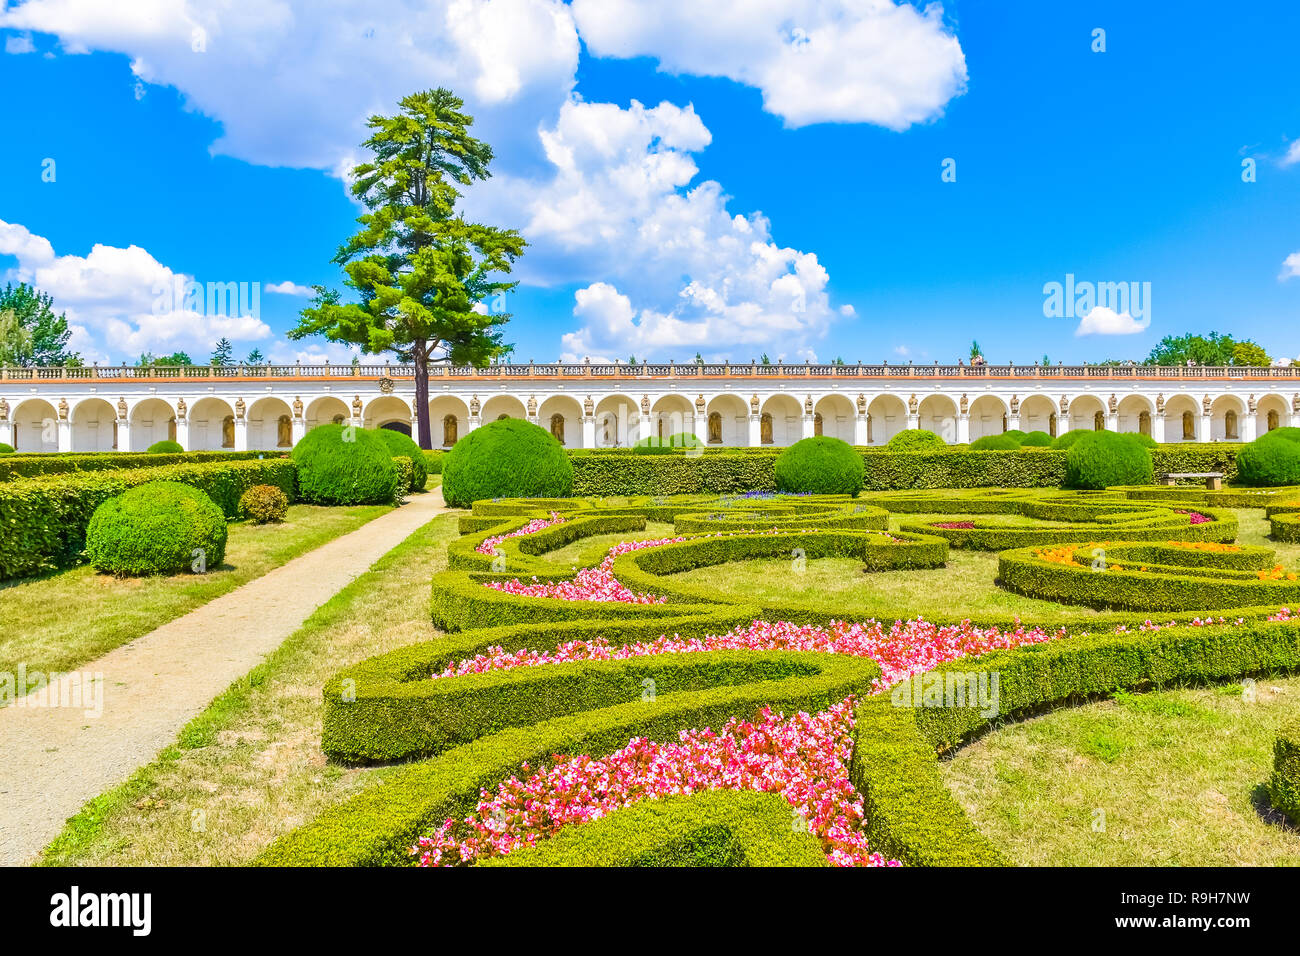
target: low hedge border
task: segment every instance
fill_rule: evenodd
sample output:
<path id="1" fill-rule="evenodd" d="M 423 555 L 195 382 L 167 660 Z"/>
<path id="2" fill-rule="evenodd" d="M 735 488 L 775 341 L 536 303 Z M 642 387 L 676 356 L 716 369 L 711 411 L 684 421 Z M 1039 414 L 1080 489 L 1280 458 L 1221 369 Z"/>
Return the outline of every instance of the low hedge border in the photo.
<path id="1" fill-rule="evenodd" d="M 44 454 L 17 454 L 0 459 L 0 482 L 17 479 L 41 477 L 50 475 L 123 469 L 131 469 L 179 464 L 192 464 L 286 457 L 284 451 L 208 451 L 180 453 L 111 452 Z"/>
<path id="2" fill-rule="evenodd" d="M 1273 807 L 1283 813 L 1296 825 L 1300 827 L 1300 719 L 1292 719 L 1288 724 L 1281 728 L 1274 746 L 1274 771 L 1267 786 L 1270 803 Z"/>
<path id="3" fill-rule="evenodd" d="M 914 866 L 992 866 L 1008 862 L 1000 850 L 978 831 L 941 780 L 937 754 L 955 748 L 1002 722 L 1124 690 L 1143 690 L 1174 684 L 1204 684 L 1300 669 L 1300 628 L 1293 624 L 1256 622 L 1234 627 L 1185 627 L 1133 634 L 1084 636 L 993 653 L 941 665 L 930 672 L 935 680 L 981 672 L 999 677 L 999 710 L 995 717 L 985 716 L 977 706 L 896 706 L 897 697 L 916 699 L 913 688 L 866 697 L 856 707 L 855 746 L 849 773 L 862 795 L 872 850 Z"/>
<path id="4" fill-rule="evenodd" d="M 402 768 L 386 778 L 382 786 L 371 788 L 318 816 L 316 820 L 276 840 L 255 862 L 272 866 L 375 865 L 409 862 L 408 850 L 420 836 L 447 819 L 462 816 L 477 804 L 481 793 L 529 767 L 545 765 L 556 753 L 606 755 L 626 745 L 633 736 L 660 741 L 673 740 L 681 731 L 704 726 L 721 727 L 731 718 L 752 719 L 766 706 L 782 712 L 820 711 L 851 695 L 866 692 L 881 671 L 871 660 L 807 653 L 702 652 L 721 663 L 729 655 L 773 659 L 769 667 L 787 668 L 781 679 L 656 694 L 651 702 L 642 701 L 638 685 L 635 699 L 522 726 L 510 727 L 449 750 L 433 759 Z"/>
<path id="5" fill-rule="evenodd" d="M 1117 486 L 1107 490 L 1123 493 L 1128 499 L 1164 503 L 1172 503 L 1206 505 L 1227 508 L 1269 508 L 1285 500 L 1300 497 L 1300 488 L 1290 487 L 1263 489 L 1253 489 L 1241 487 L 1212 491 L 1203 487 L 1131 486 Z"/>
<path id="6" fill-rule="evenodd" d="M 484 859 L 485 866 L 645 867 L 684 866 L 734 867 L 824 867 L 830 865 L 816 837 L 795 827 L 790 805 L 779 795 L 746 791 L 708 791 L 694 794 L 644 801 L 580 827 L 571 827 L 531 847 L 523 847 L 503 857 Z"/>
<path id="7" fill-rule="evenodd" d="M 1132 542 L 1112 542 L 1096 545 L 1104 552 L 1105 570 L 1094 570 L 1089 548 L 1074 552 L 1075 565 L 1041 558 L 1038 546 L 1006 551 L 999 555 L 998 582 L 1007 589 L 1034 598 L 1096 608 L 1156 612 L 1184 612 L 1190 607 L 1202 614 L 1283 605 L 1293 606 L 1300 598 L 1300 581 L 1261 580 L 1248 570 L 1228 564 L 1217 568 L 1201 555 L 1193 565 L 1177 561 L 1176 549 L 1160 549 L 1152 553 L 1166 561 L 1155 561 L 1143 571 L 1139 555 L 1136 569 L 1122 556 L 1140 553 Z"/>
<path id="8" fill-rule="evenodd" d="M 1069 526 L 1028 526 L 980 525 L 978 517 L 972 518 L 973 528 L 943 528 L 932 522 L 901 521 L 900 528 L 906 532 L 944 537 L 954 547 L 977 550 L 1001 550 L 1036 545 L 1059 544 L 1113 538 L 1135 541 L 1179 540 L 1221 542 L 1234 542 L 1238 529 L 1237 517 L 1228 511 L 1201 507 L 1196 510 L 1212 520 L 1192 526 L 1189 516 L 1180 513 L 1172 506 L 1140 505 L 1103 497 L 1093 502 L 1043 497 L 1004 497 L 983 503 L 982 510 L 971 515 L 995 513 L 1012 514 L 1045 521 L 1070 522 Z M 936 513 L 962 514 L 957 508 L 970 498 L 949 499 L 936 498 Z M 914 508 L 924 499 L 911 499 L 908 504 Z"/>
<path id="9" fill-rule="evenodd" d="M 1277 513 L 1270 517 L 1270 535 L 1273 540 L 1289 543 L 1300 543 L 1300 512 L 1293 512 L 1289 513 Z"/>
<path id="10" fill-rule="evenodd" d="M 229 519 L 239 517 L 239 500 L 246 489 L 259 484 L 278 486 L 292 502 L 296 492 L 296 472 L 293 462 L 282 457 L 259 460 L 223 461 L 210 463 L 169 465 L 50 476 L 0 484 L 0 526 L 5 529 L 0 538 L 0 580 L 26 576 L 77 564 L 82 560 L 87 524 L 100 503 L 138 485 L 153 481 L 173 481 L 192 486 L 208 494 Z"/>

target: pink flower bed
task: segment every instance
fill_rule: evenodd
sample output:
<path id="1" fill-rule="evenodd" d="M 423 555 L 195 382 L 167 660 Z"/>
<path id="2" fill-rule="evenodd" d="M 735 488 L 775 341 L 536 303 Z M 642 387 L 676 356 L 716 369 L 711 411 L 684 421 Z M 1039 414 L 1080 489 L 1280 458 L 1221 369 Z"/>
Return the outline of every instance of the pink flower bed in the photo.
<path id="1" fill-rule="evenodd" d="M 932 527 L 947 529 L 958 529 L 967 530 L 974 529 L 975 525 L 973 521 L 955 521 L 951 522 L 938 522 L 932 523 Z"/>
<path id="2" fill-rule="evenodd" d="M 500 535 L 490 537 L 475 548 L 478 553 L 486 555 L 494 555 L 497 545 L 508 539 L 532 534 L 558 524 L 564 523 L 566 519 L 562 517 L 556 512 L 552 511 L 549 519 L 535 519 L 519 529 Z"/>
<path id="3" fill-rule="evenodd" d="M 817 715 L 799 713 L 788 719 L 765 708 L 758 721 L 730 721 L 717 733 L 707 729 L 682 731 L 677 743 L 661 744 L 638 737 L 608 757 L 556 757 L 556 766 L 521 781 L 516 777 L 502 783 L 493 794 L 485 790 L 475 812 L 465 820 L 461 836 L 451 819 L 430 837 L 421 838 L 411 852 L 423 866 L 467 864 L 486 857 L 499 856 L 553 835 L 567 825 L 589 822 L 646 799 L 720 789 L 778 793 L 791 804 L 792 826 L 806 826 L 821 842 L 831 863 L 840 866 L 900 865 L 869 851 L 863 825 L 862 802 L 844 771 L 852 751 L 853 702 L 852 697 Z"/>
<path id="4" fill-rule="evenodd" d="M 881 691 L 908 677 L 929 670 L 942 663 L 995 650 L 1045 642 L 1066 636 L 1064 629 L 1054 631 L 1018 626 L 1014 629 L 980 628 L 967 621 L 957 625 L 937 625 L 918 618 L 885 626 L 876 621 L 857 623 L 833 622 L 827 626 L 758 621 L 725 634 L 687 639 L 664 635 L 655 640 L 616 647 L 601 639 L 563 643 L 551 654 L 524 649 L 509 654 L 499 647 L 449 666 L 433 678 L 588 660 L 618 660 L 661 654 L 724 650 L 770 651 L 775 650 L 810 651 L 871 658 L 883 668 L 874 690 Z"/>
<path id="5" fill-rule="evenodd" d="M 681 537 L 619 543 L 611 549 L 599 566 L 579 570 L 572 580 L 556 582 L 542 582 L 524 583 L 519 580 L 483 582 L 485 586 L 502 592 L 521 596 L 554 598 L 576 601 L 592 601 L 649 604 L 664 603 L 666 599 L 655 595 L 636 593 L 619 583 L 612 573 L 613 562 L 618 556 L 645 548 L 686 540 Z"/>
<path id="6" fill-rule="evenodd" d="M 1211 522 L 1211 518 L 1201 513 L 1194 511 L 1179 509 L 1175 509 L 1177 513 L 1183 514 L 1188 516 L 1192 526 L 1198 525 Z"/>

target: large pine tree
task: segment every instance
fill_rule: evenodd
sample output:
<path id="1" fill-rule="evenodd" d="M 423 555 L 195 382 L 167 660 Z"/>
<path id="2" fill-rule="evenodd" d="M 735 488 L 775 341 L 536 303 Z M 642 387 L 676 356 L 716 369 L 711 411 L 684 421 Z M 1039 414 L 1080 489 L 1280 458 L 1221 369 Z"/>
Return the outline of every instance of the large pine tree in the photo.
<path id="1" fill-rule="evenodd" d="M 374 154 L 373 160 L 355 167 L 352 192 L 369 210 L 357 219 L 360 229 L 340 248 L 334 259 L 347 272 L 345 283 L 361 301 L 343 304 L 339 292 L 318 285 L 313 306 L 305 309 L 290 339 L 319 333 L 332 341 L 357 344 L 370 354 L 393 351 L 402 362 L 414 362 L 418 442 L 424 449 L 432 446 L 428 407 L 428 362 L 442 356 L 455 363 L 483 366 L 510 351 L 500 331 L 511 315 L 496 306 L 499 297 L 517 285 L 497 278 L 508 273 L 526 244 L 517 231 L 468 222 L 455 212 L 461 188 L 490 177 L 491 146 L 468 135 L 474 118 L 463 112 L 463 100 L 441 88 L 404 97 L 397 116 L 372 116 L 367 123 L 373 134 L 363 145 Z"/>

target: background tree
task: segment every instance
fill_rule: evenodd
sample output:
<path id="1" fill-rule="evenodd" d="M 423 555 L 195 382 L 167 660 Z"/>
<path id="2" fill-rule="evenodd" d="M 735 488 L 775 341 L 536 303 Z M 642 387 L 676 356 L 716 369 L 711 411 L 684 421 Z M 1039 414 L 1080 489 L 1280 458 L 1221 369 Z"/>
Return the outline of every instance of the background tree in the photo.
<path id="1" fill-rule="evenodd" d="M 245 360 L 245 364 L 250 365 L 260 365 L 266 362 L 266 358 L 256 346 L 247 356 Z"/>
<path id="2" fill-rule="evenodd" d="M 1144 363 L 1148 365 L 1185 365 L 1189 360 L 1198 365 L 1255 365 L 1266 366 L 1271 364 L 1271 359 L 1263 348 L 1251 340 L 1236 341 L 1231 335 L 1210 332 L 1208 336 L 1189 334 L 1177 336 L 1165 336 L 1151 351 Z"/>
<path id="3" fill-rule="evenodd" d="M 13 354 L 5 364 L 28 366 L 81 366 L 80 355 L 67 349 L 70 334 L 65 313 L 54 314 L 51 297 L 22 282 L 16 286 L 10 283 L 0 293 L 0 313 L 13 312 L 13 318 L 6 342 L 0 342 L 0 349 Z"/>
<path id="4" fill-rule="evenodd" d="M 213 352 L 210 361 L 211 366 L 228 366 L 233 364 L 233 345 L 227 338 L 223 337 L 215 343 Z"/>
<path id="5" fill-rule="evenodd" d="M 483 367 L 506 350 L 500 329 L 511 317 L 504 309 L 505 294 L 517 285 L 495 277 L 508 272 L 527 244 L 517 231 L 467 222 L 454 211 L 462 188 L 489 177 L 492 148 L 467 133 L 474 119 L 462 111 L 463 101 L 443 88 L 404 97 L 397 116 L 372 116 L 367 123 L 372 135 L 363 145 L 374 154 L 373 160 L 355 167 L 352 192 L 369 210 L 356 220 L 361 228 L 340 248 L 334 259 L 347 273 L 346 285 L 357 293 L 360 302 L 343 304 L 338 292 L 318 285 L 313 306 L 305 309 L 290 339 L 319 334 L 332 341 L 357 344 L 370 354 L 391 351 L 415 365 L 416 407 L 419 446 L 432 447 L 428 408 L 428 361 L 439 352 L 453 363 Z"/>
<path id="6" fill-rule="evenodd" d="M 977 341 L 972 340 L 969 357 L 972 361 L 982 357 L 982 351 Z"/>
<path id="7" fill-rule="evenodd" d="M 168 366 L 190 366 L 194 364 L 189 355 L 183 351 L 178 351 L 168 355 L 156 356 L 148 352 L 142 353 L 136 364 L 139 368 L 152 364 Z"/>
<path id="8" fill-rule="evenodd" d="M 23 365 L 23 357 L 31 353 L 32 334 L 20 321 L 14 308 L 0 311 L 0 367 Z"/>

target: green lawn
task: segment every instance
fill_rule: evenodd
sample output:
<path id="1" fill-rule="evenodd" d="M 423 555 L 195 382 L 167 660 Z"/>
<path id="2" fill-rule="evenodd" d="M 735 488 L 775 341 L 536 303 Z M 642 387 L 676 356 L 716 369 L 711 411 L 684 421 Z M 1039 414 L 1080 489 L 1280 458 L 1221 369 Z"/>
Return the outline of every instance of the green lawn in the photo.
<path id="1" fill-rule="evenodd" d="M 88 803 L 44 853 L 41 861 L 49 865 L 228 865 L 246 863 L 277 838 L 392 771 L 385 768 L 350 768 L 328 763 L 320 748 L 321 686 L 342 667 L 413 642 L 436 638 L 428 607 L 429 575 L 446 567 L 446 545 L 457 536 L 455 515 L 442 515 L 418 530 L 320 608 L 260 665 L 226 691 L 180 733 L 176 743 L 122 784 Z"/>
<path id="2" fill-rule="evenodd" d="M 30 671 L 65 671 L 85 663 L 295 558 L 392 510 L 389 506 L 323 507 L 294 504 L 282 524 L 231 523 L 225 563 L 201 575 L 187 574 L 141 578 L 117 578 L 99 573 L 86 566 L 0 585 L 0 672 L 15 671 L 21 662 Z"/>
<path id="3" fill-rule="evenodd" d="M 1006 726 L 960 750 L 941 766 L 946 783 L 981 830 L 1021 865 L 1094 866 L 1249 866 L 1300 865 L 1300 831 L 1286 826 L 1263 803 L 1259 789 L 1271 773 L 1273 740 L 1287 716 L 1300 715 L 1300 678 L 1258 679 L 1251 702 L 1240 684 L 1127 695 Z"/>

